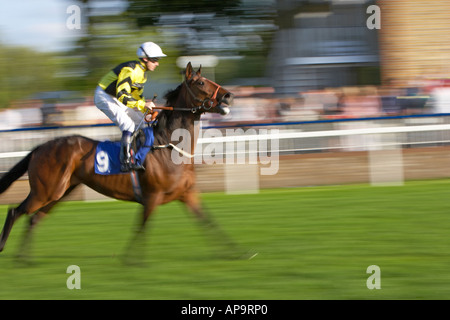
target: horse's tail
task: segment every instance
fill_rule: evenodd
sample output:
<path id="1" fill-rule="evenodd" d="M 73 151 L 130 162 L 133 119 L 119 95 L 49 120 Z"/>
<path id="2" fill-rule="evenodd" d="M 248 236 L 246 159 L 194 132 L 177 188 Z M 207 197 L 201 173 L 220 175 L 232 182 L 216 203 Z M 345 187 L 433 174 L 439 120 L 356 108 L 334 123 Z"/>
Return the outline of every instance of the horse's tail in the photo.
<path id="1" fill-rule="evenodd" d="M 28 166 L 32 156 L 34 149 L 33 151 L 29 153 L 26 157 L 19 162 L 8 172 L 0 179 L 0 194 L 7 190 L 13 182 L 20 178 L 28 169 Z"/>

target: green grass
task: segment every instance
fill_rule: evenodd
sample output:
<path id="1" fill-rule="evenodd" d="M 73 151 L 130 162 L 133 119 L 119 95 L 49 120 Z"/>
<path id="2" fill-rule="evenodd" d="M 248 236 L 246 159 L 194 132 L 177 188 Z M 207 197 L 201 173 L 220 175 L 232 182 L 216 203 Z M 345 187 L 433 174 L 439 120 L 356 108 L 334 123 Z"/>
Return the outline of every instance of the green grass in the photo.
<path id="1" fill-rule="evenodd" d="M 203 194 L 203 201 L 221 226 L 242 248 L 257 251 L 258 255 L 253 260 L 225 260 L 214 255 L 216 247 L 208 241 L 195 221 L 177 202 L 159 207 L 149 226 L 143 266 L 125 266 L 119 259 L 131 239 L 138 217 L 139 205 L 118 201 L 100 202 L 68 202 L 60 204 L 38 228 L 33 242 L 31 265 L 18 263 L 15 258 L 27 219 L 22 218 L 15 226 L 4 252 L 0 253 L 0 299 L 251 299 L 299 300 L 304 299 L 450 299 L 450 180 L 408 182 L 404 186 L 374 187 L 365 185 L 264 190 L 255 195 Z M 67 275 L 66 270 L 69 265 L 78 265 L 81 269 L 81 290 L 69 290 L 66 286 Z M 381 271 L 381 290 L 368 290 L 366 268 L 371 265 L 378 265 Z M 4 222 L 7 206 L 0 206 L 0 222 Z"/>

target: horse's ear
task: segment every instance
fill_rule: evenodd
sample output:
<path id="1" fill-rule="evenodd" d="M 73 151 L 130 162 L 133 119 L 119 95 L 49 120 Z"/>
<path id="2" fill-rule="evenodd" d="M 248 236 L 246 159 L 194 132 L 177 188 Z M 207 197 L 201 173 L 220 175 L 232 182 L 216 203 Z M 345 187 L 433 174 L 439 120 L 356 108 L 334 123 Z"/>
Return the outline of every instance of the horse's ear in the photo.
<path id="1" fill-rule="evenodd" d="M 197 75 L 200 76 L 201 76 L 201 70 L 202 66 L 200 64 L 199 70 L 198 68 Z"/>
<path id="2" fill-rule="evenodd" d="M 193 70 L 191 63 L 192 62 L 189 62 L 186 68 L 185 74 L 186 80 L 190 80 L 192 76 L 194 71 Z"/>

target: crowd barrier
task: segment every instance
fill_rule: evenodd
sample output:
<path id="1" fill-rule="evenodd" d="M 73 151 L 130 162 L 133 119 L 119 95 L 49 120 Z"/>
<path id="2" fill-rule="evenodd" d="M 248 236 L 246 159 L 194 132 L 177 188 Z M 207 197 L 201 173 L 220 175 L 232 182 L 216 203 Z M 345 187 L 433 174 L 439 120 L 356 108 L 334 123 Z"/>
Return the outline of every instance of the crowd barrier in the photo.
<path id="1" fill-rule="evenodd" d="M 201 127 L 195 152 L 194 162 L 198 168 L 197 172 L 200 189 L 207 191 L 242 191 L 256 192 L 261 187 L 273 187 L 352 183 L 402 183 L 404 179 L 448 177 L 447 163 L 450 138 L 450 114 L 423 115 L 295 122 L 273 123 L 249 123 L 231 126 L 223 125 Z M 0 131 L 0 174 L 10 168 L 36 146 L 54 138 L 67 135 L 78 134 L 97 140 L 120 140 L 120 132 L 115 126 L 102 124 L 86 126 L 25 128 L 5 131 Z M 422 173 L 435 169 L 427 175 L 410 173 L 409 166 Z M 433 165 L 431 154 L 443 167 Z M 430 159 L 430 164 L 425 163 L 423 159 Z M 409 157 L 418 161 L 415 165 Z M 328 171 L 327 178 L 321 173 Z M 322 172 L 317 170 L 317 166 L 322 167 Z"/>

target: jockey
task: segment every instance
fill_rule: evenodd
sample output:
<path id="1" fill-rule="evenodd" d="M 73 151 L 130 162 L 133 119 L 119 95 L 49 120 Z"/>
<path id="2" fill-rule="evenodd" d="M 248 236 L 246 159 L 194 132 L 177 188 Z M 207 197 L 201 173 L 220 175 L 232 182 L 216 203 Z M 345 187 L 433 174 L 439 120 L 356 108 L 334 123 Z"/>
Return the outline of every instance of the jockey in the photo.
<path id="1" fill-rule="evenodd" d="M 131 137 L 147 108 L 151 110 L 155 106 L 153 102 L 146 102 L 143 96 L 144 85 L 147 80 L 147 76 L 146 71 L 154 71 L 159 65 L 159 59 L 166 56 L 158 45 L 152 42 L 144 42 L 137 50 L 137 55 L 140 61 L 130 61 L 120 64 L 106 74 L 99 82 L 94 95 L 94 103 L 105 115 L 119 127 L 122 132 L 120 159 L 122 171 L 139 170 L 144 170 L 144 167 L 138 166 L 131 161 Z"/>

